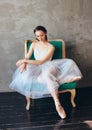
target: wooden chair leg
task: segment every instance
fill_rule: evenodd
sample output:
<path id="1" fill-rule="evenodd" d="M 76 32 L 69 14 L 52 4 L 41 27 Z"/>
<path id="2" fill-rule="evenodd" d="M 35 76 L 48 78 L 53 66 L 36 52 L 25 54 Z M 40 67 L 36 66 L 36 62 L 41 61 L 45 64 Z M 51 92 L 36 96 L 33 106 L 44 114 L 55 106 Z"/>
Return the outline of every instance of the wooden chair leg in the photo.
<path id="1" fill-rule="evenodd" d="M 74 102 L 76 94 L 76 90 L 75 89 L 71 89 L 73 90 L 70 90 L 71 96 L 71 103 L 73 107 L 76 107 L 75 100 Z"/>
<path id="2" fill-rule="evenodd" d="M 72 107 L 76 107 L 75 101 L 74 101 L 76 94 L 76 90 L 74 89 L 66 89 L 68 90 L 63 90 L 58 92 L 61 93 L 70 92 L 71 96 L 71 101 Z"/>

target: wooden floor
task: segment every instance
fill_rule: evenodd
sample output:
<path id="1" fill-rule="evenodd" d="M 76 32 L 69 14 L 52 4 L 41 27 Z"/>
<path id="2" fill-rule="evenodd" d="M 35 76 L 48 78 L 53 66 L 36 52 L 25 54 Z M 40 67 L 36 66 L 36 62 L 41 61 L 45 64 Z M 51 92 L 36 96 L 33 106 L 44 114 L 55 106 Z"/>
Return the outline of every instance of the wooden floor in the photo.
<path id="1" fill-rule="evenodd" d="M 60 119 L 55 109 L 54 103 L 52 99 L 53 98 L 47 98 L 32 100 L 31 108 L 30 111 L 26 111 L 25 108 L 26 102 L 25 97 L 15 92 L 13 93 L 0 93 L 0 130 L 92 130 L 92 87 L 88 87 L 84 88 L 77 88 L 77 95 L 75 100 L 77 105 L 77 106 L 74 110 L 72 107 L 70 103 L 70 95 L 69 93 L 61 94 L 60 97 L 61 102 L 62 100 L 62 105 L 63 105 L 65 109 L 67 114 L 67 118 L 64 120 Z"/>

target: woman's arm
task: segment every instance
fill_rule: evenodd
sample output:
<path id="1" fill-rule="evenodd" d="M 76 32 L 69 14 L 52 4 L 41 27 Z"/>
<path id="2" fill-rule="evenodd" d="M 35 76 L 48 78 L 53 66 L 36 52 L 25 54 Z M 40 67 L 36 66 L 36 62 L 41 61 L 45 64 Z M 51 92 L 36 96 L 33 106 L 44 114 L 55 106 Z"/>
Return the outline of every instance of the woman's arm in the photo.
<path id="1" fill-rule="evenodd" d="M 27 51 L 27 40 L 25 43 L 25 59 L 30 59 L 30 57 L 32 54 L 34 50 L 34 45 L 35 43 L 33 41 L 29 49 L 29 51 Z"/>
<path id="2" fill-rule="evenodd" d="M 48 53 L 43 59 L 39 60 L 32 60 L 28 59 L 30 52 L 29 53 L 26 57 L 26 59 L 24 59 L 20 60 L 21 64 L 24 63 L 31 64 L 40 65 L 44 63 L 50 59 L 51 57 L 51 55 L 52 57 L 55 49 L 52 45 L 50 45 Z M 18 65 L 18 64 L 17 63 L 17 65 Z"/>
<path id="3" fill-rule="evenodd" d="M 32 54 L 34 47 L 34 43 L 32 43 L 30 47 L 28 53 L 27 51 L 27 47 L 26 49 L 27 45 L 27 41 L 25 41 L 25 59 L 29 59 Z M 26 64 L 26 62 L 23 62 L 23 58 L 22 60 L 18 60 L 16 63 L 16 66 L 20 66 L 21 64 L 25 64 L 25 65 L 21 65 L 24 67 L 26 66 Z M 20 67 L 20 68 L 21 68 L 22 67 Z"/>
<path id="4" fill-rule="evenodd" d="M 26 40 L 24 44 L 24 48 L 25 56 L 26 56 L 28 52 L 27 45 L 28 40 Z"/>

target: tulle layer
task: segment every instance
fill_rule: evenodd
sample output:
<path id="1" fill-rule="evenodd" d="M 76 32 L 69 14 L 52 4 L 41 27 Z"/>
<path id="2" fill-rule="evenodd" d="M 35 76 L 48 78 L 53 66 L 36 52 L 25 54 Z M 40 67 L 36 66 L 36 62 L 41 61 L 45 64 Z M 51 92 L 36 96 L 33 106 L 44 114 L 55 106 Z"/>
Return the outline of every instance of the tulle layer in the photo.
<path id="1" fill-rule="evenodd" d="M 58 91 L 59 85 L 61 84 L 70 82 L 71 79 L 78 76 L 82 77 L 82 75 L 78 67 L 74 61 L 70 59 L 59 59 L 61 60 L 57 60 L 49 61 L 41 65 L 27 65 L 27 66 L 26 70 L 21 73 L 19 70 L 19 68 L 17 69 L 16 70 L 13 76 L 13 78 L 12 82 L 11 82 L 9 87 L 14 90 L 26 96 L 28 96 L 33 99 L 37 98 L 48 97 L 52 95 L 50 94 L 54 91 Z"/>

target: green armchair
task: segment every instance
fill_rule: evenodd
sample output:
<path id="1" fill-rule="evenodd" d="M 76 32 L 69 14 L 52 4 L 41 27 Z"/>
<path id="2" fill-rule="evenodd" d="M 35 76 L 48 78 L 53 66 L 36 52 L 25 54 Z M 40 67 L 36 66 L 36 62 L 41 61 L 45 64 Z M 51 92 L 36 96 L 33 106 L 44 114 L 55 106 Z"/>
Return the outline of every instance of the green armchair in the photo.
<path id="1" fill-rule="evenodd" d="M 65 42 L 61 39 L 55 39 L 53 40 L 49 40 L 49 41 L 53 46 L 54 44 L 55 50 L 55 52 L 52 58 L 52 60 L 55 59 L 59 59 L 67 57 L 64 55 L 66 55 L 65 52 Z M 73 83 L 65 83 L 61 85 L 60 86 L 58 90 L 60 94 L 61 93 L 70 92 L 71 96 L 71 103 L 73 107 L 76 107 L 76 105 L 74 101 L 76 94 L 76 89 L 77 83 L 75 82 L 71 82 Z M 27 54 L 31 44 L 33 40 L 29 40 L 25 41 L 25 56 Z M 29 58 L 32 59 L 34 60 L 34 55 L 32 54 L 33 55 Z"/>

